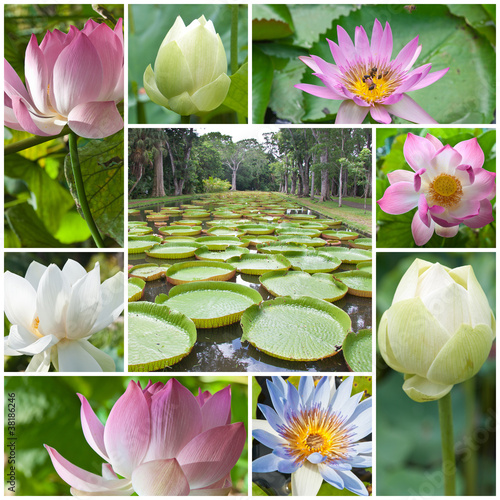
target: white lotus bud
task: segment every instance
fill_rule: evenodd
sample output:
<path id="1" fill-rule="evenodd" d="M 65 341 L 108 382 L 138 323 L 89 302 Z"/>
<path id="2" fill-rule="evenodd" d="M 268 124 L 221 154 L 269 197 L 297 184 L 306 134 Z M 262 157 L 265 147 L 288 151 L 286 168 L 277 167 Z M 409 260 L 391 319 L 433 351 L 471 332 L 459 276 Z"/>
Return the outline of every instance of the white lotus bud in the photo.
<path id="1" fill-rule="evenodd" d="M 440 399 L 450 391 L 453 385 L 464 381 L 475 375 L 488 357 L 495 334 L 495 319 L 485 294 L 475 276 L 471 266 L 465 266 L 454 269 L 416 259 L 401 279 L 391 306 L 383 315 L 379 325 L 378 340 L 381 353 L 387 364 L 395 370 L 405 374 L 404 390 L 411 399 L 420 402 Z"/>
<path id="2" fill-rule="evenodd" d="M 225 50 L 219 35 L 215 31 L 212 21 L 207 22 L 204 16 L 194 21 L 186 27 L 179 15 L 174 24 L 167 34 L 160 47 L 155 62 L 154 69 L 149 65 L 144 74 L 144 87 L 151 100 L 183 116 L 208 112 L 220 106 L 227 95 L 231 81 L 227 74 L 227 60 Z"/>

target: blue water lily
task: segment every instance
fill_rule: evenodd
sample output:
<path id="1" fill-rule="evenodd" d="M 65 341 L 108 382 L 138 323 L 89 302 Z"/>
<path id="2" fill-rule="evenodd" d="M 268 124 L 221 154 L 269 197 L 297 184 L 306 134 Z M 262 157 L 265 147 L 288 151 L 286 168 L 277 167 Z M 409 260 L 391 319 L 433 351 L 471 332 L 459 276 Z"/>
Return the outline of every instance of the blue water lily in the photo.
<path id="1" fill-rule="evenodd" d="M 352 396 L 353 377 L 347 377 L 336 390 L 334 377 L 324 377 L 315 385 L 312 376 L 302 376 L 300 381 L 298 390 L 289 382 L 280 377 L 272 377 L 272 381 L 268 380 L 267 385 L 274 408 L 260 404 L 258 406 L 266 420 L 253 420 L 253 437 L 266 446 L 272 449 L 272 453 L 256 459 L 253 463 L 253 472 L 269 472 L 278 470 L 283 473 L 291 473 L 292 496 L 316 495 L 320 489 L 323 479 L 339 490 L 346 489 L 358 495 L 368 495 L 367 489 L 361 480 L 352 472 L 352 468 L 366 468 L 372 465 L 372 442 L 358 442 L 372 432 L 372 403 L 370 397 L 360 402 L 364 392 L 357 393 Z"/>

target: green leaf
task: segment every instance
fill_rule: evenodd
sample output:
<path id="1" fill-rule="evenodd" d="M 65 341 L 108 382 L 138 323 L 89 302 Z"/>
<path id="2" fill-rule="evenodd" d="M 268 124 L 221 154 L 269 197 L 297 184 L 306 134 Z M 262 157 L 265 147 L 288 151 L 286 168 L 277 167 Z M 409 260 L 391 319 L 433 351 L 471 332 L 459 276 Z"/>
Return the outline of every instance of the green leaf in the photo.
<path id="1" fill-rule="evenodd" d="M 268 496 L 256 483 L 252 483 L 252 496 Z"/>
<path id="2" fill-rule="evenodd" d="M 245 117 L 248 117 L 248 63 L 244 63 L 235 74 L 230 76 L 231 84 L 227 95 L 223 103 L 223 104 Z"/>
<path id="3" fill-rule="evenodd" d="M 496 143 L 496 130 L 488 130 L 477 138 L 479 144 L 485 155 L 485 158 L 488 158 Z"/>
<path id="4" fill-rule="evenodd" d="M 273 78 L 273 66 L 270 57 L 265 54 L 255 46 L 253 49 L 253 63 L 252 92 L 253 96 L 252 105 L 252 123 L 264 123 L 264 118 L 270 97 Z"/>
<path id="5" fill-rule="evenodd" d="M 255 420 L 256 414 L 258 398 L 261 393 L 262 389 L 258 382 L 257 382 L 255 377 L 252 377 L 252 416 Z"/>
<path id="6" fill-rule="evenodd" d="M 357 496 L 356 494 L 346 489 L 339 490 L 341 489 L 336 488 L 325 481 L 324 480 L 317 495 L 320 496 Z"/>
<path id="7" fill-rule="evenodd" d="M 74 204 L 70 194 L 65 188 L 60 185 L 58 181 L 52 179 L 38 163 L 30 160 L 18 154 L 13 154 L 5 156 L 5 175 L 9 177 L 23 180 L 36 198 L 35 209 L 38 216 L 49 232 L 54 233 L 58 230 L 62 219 L 64 215 Z"/>
<path id="8" fill-rule="evenodd" d="M 496 31 L 495 27 L 491 22 L 490 14 L 485 10 L 485 6 L 468 4 L 450 4 L 448 7 L 451 13 L 456 16 L 463 17 L 468 25 L 482 35 L 494 46 L 496 42 Z"/>
<path id="9" fill-rule="evenodd" d="M 113 238 L 119 246 L 123 246 L 124 238 L 123 231 L 124 209 L 123 183 L 124 168 L 123 157 L 124 153 L 123 130 L 113 135 L 101 140 L 90 140 L 83 146 L 78 148 L 78 150 L 87 199 L 95 222 L 101 234 Z M 77 204 L 77 208 L 81 213 L 72 170 L 70 156 L 68 155 L 65 160 L 65 172 L 72 196 Z"/>
<path id="10" fill-rule="evenodd" d="M 287 37 L 294 32 L 294 27 L 292 18 L 289 9 L 286 5 L 265 5 L 255 4 L 252 10 L 253 19 L 252 24 L 252 36 L 253 40 L 269 40 Z"/>
<path id="11" fill-rule="evenodd" d="M 64 246 L 52 236 L 38 217 L 34 209 L 27 203 L 22 203 L 6 210 L 5 215 L 8 223 L 23 248 L 59 248 Z"/>
<path id="12" fill-rule="evenodd" d="M 356 335 L 353 331 L 349 333 L 343 343 L 343 350 L 344 356 L 349 367 L 352 371 L 359 372 L 370 372 L 372 369 L 372 331 L 367 329 L 368 330 L 360 330 Z"/>
<path id="13" fill-rule="evenodd" d="M 91 237 L 91 233 L 84 219 L 80 216 L 76 210 L 66 212 L 63 217 L 59 228 L 55 235 L 55 237 L 63 243 L 67 245 L 84 241 Z"/>

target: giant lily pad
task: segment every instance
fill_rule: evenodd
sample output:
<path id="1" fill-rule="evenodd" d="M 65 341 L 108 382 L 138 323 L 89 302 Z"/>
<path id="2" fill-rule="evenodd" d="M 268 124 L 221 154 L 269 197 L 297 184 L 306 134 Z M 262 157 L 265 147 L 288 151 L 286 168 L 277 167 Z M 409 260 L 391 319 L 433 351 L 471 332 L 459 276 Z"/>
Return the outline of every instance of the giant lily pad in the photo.
<path id="1" fill-rule="evenodd" d="M 289 243 L 303 244 L 307 246 L 316 247 L 320 247 L 326 245 L 326 241 L 321 238 L 310 237 L 306 236 L 301 236 L 285 235 L 283 236 L 278 236 L 278 240 L 282 242 Z"/>
<path id="2" fill-rule="evenodd" d="M 372 248 L 372 239 L 370 238 L 356 238 L 358 239 L 348 241 L 349 246 L 353 247 L 354 248 L 359 248 L 371 250 Z"/>
<path id="3" fill-rule="evenodd" d="M 151 281 L 159 279 L 164 276 L 166 271 L 169 266 L 167 265 L 159 266 L 156 264 L 148 264 L 140 264 L 133 267 L 129 269 L 129 277 L 135 278 L 139 278 L 146 281 Z"/>
<path id="4" fill-rule="evenodd" d="M 356 265 L 356 268 L 365 272 L 372 274 L 372 261 L 364 261 L 366 262 L 361 262 Z"/>
<path id="5" fill-rule="evenodd" d="M 295 228 L 280 228 L 276 230 L 276 234 L 281 236 L 290 235 L 317 237 L 321 235 L 321 230 L 316 229 L 312 228 L 304 228 L 299 227 Z"/>
<path id="6" fill-rule="evenodd" d="M 167 281 L 175 285 L 199 281 L 226 281 L 230 279 L 235 275 L 236 271 L 230 264 L 206 261 L 192 261 L 173 264 L 166 273 Z"/>
<path id="7" fill-rule="evenodd" d="M 344 241 L 347 240 L 353 240 L 359 237 L 359 234 L 354 232 L 346 231 L 323 231 L 323 233 L 321 233 L 321 236 L 326 239 L 331 239 Z"/>
<path id="8" fill-rule="evenodd" d="M 364 330 L 360 330 L 356 335 L 354 332 L 350 332 L 345 339 L 343 343 L 343 353 L 347 364 L 351 371 L 360 372 L 372 372 L 372 332 L 368 329 Z"/>
<path id="9" fill-rule="evenodd" d="M 348 315 L 341 309 L 323 300 L 309 297 L 281 297 L 249 308 L 242 317 L 241 324 L 243 331 L 242 341 L 247 341 L 260 350 L 272 356 L 282 359 L 297 361 L 314 361 L 335 355 L 339 351 L 345 338 L 351 327 L 351 321 Z"/>
<path id="10" fill-rule="evenodd" d="M 339 267 L 343 263 L 340 259 L 321 254 L 314 250 L 311 249 L 306 251 L 300 251 L 292 250 L 283 252 L 282 255 L 290 261 L 294 270 L 299 270 L 311 273 L 325 273 L 333 271 Z"/>
<path id="11" fill-rule="evenodd" d="M 349 271 L 333 274 L 334 278 L 347 285 L 349 294 L 364 297 L 372 297 L 372 274 L 358 270 L 354 271 Z"/>
<path id="12" fill-rule="evenodd" d="M 269 242 L 277 241 L 277 237 L 276 236 L 266 235 L 261 235 L 259 236 L 255 235 L 251 235 L 249 236 L 245 236 L 245 240 L 249 241 L 249 246 L 256 246 Z"/>
<path id="13" fill-rule="evenodd" d="M 166 305 L 160 305 L 148 302 L 143 302 L 136 304 L 130 304 L 128 310 L 128 355 L 129 371 L 144 371 L 159 370 L 167 366 L 175 364 L 190 353 L 197 339 L 196 327 L 192 321 L 184 315 L 178 312 L 170 310 Z"/>
<path id="14" fill-rule="evenodd" d="M 241 230 L 245 231 L 246 234 L 253 235 L 263 235 L 272 234 L 275 230 L 275 226 L 271 225 L 263 224 L 239 224 L 238 227 Z"/>
<path id="15" fill-rule="evenodd" d="M 280 254 L 283 252 L 293 250 L 306 250 L 308 247 L 302 244 L 290 243 L 283 243 L 279 241 L 271 242 L 257 245 L 257 250 L 259 253 L 270 254 Z"/>
<path id="16" fill-rule="evenodd" d="M 200 260 L 212 261 L 221 262 L 227 262 L 230 258 L 237 257 L 250 252 L 247 248 L 241 247 L 237 247 L 233 245 L 227 247 L 222 251 L 210 251 L 207 246 L 203 246 L 198 249 L 195 253 L 195 257 Z"/>
<path id="17" fill-rule="evenodd" d="M 265 289 L 274 296 L 293 296 L 291 297 L 306 296 L 321 299 L 332 302 L 342 299 L 347 293 L 347 286 L 333 278 L 332 274 L 318 273 L 312 275 L 306 272 L 300 271 L 273 271 L 264 274 L 258 279 Z"/>
<path id="18" fill-rule="evenodd" d="M 254 275 L 261 275 L 269 271 L 287 270 L 291 267 L 291 263 L 286 258 L 281 255 L 275 254 L 270 254 L 266 255 L 262 254 L 246 254 L 239 257 L 234 257 L 228 260 L 227 262 L 235 267 L 240 273 Z"/>
<path id="19" fill-rule="evenodd" d="M 236 323 L 241 317 L 246 309 L 252 305 L 262 302 L 262 296 L 255 290 L 244 285 L 227 282 L 205 281 L 207 282 L 190 283 L 176 286 L 171 289 L 168 298 L 164 293 L 157 296 L 154 302 L 165 303 L 171 308 L 181 312 L 193 320 L 197 328 L 215 328 Z"/>
<path id="20" fill-rule="evenodd" d="M 137 301 L 141 299 L 143 295 L 145 286 L 145 280 L 138 278 L 128 278 L 128 302 L 132 302 Z"/>
<path id="21" fill-rule="evenodd" d="M 190 243 L 186 243 L 168 242 L 160 245 L 156 245 L 152 248 L 145 252 L 149 257 L 167 259 L 177 259 L 186 258 L 194 256 L 195 251 L 201 246 L 197 242 Z"/>
<path id="22" fill-rule="evenodd" d="M 242 230 L 240 230 L 240 231 L 228 228 L 222 226 L 222 227 L 215 226 L 210 229 L 206 230 L 207 235 L 212 236 L 226 236 L 239 237 L 244 235 L 246 233 Z"/>
<path id="23" fill-rule="evenodd" d="M 310 214 L 287 214 L 284 216 L 288 219 L 295 220 L 313 220 L 317 218 L 316 215 Z"/>
<path id="24" fill-rule="evenodd" d="M 338 257 L 343 263 L 350 264 L 356 264 L 360 262 L 368 261 L 372 261 L 372 253 L 370 250 L 358 249 L 348 249 L 344 247 L 325 247 L 318 250 L 321 254 L 322 253 L 326 255 Z"/>
<path id="25" fill-rule="evenodd" d="M 206 236 L 195 239 L 198 244 L 207 246 L 209 250 L 223 250 L 229 246 L 248 246 L 248 242 L 241 240 L 235 236 Z"/>
<path id="26" fill-rule="evenodd" d="M 200 234 L 202 229 L 201 226 L 169 226 L 167 227 L 163 227 L 159 229 L 159 232 L 167 236 L 194 236 Z"/>
<path id="27" fill-rule="evenodd" d="M 144 237 L 139 239 L 133 239 L 129 238 L 128 245 L 128 253 L 134 254 L 135 253 L 142 253 L 156 245 L 161 241 L 161 238 L 156 239 L 152 239 Z"/>

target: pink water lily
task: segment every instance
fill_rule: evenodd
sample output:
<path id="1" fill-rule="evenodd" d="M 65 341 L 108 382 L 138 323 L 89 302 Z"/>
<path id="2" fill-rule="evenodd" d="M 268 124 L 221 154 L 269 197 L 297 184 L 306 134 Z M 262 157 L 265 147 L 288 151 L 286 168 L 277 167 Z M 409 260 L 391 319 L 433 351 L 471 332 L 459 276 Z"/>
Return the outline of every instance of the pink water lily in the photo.
<path id="1" fill-rule="evenodd" d="M 403 47 L 395 59 L 391 60 L 393 45 L 392 32 L 388 21 L 383 29 L 380 22 L 376 19 L 373 26 L 371 44 L 363 26 L 356 27 L 354 44 L 345 29 L 337 25 L 338 44 L 327 39 L 335 64 L 331 64 L 314 55 L 299 57 L 303 62 L 312 69 L 325 86 L 319 86 L 308 84 L 298 84 L 294 87 L 318 97 L 342 101 L 336 119 L 336 124 L 361 124 L 369 112 L 375 121 L 386 124 L 391 123 L 391 114 L 415 123 L 438 123 L 410 97 L 405 93 L 429 86 L 445 75 L 449 68 L 443 69 L 430 74 L 431 64 L 425 64 L 414 69 L 412 67 L 421 52 L 422 45 L 418 45 L 418 36 Z"/>
<path id="2" fill-rule="evenodd" d="M 99 24 L 90 19 L 81 31 L 72 25 L 67 34 L 58 30 L 48 31 L 39 46 L 35 34 L 31 36 L 25 55 L 25 71 L 26 87 L 9 63 L 4 59 L 4 125 L 13 129 L 27 132 L 40 136 L 58 135 L 66 124 L 78 135 L 88 138 L 102 138 L 113 134 L 123 128 L 123 120 L 115 104 L 123 100 L 124 90 L 124 66 L 122 20 L 120 19 L 113 30 L 103 23 Z"/>
<path id="3" fill-rule="evenodd" d="M 420 246 L 428 242 L 434 232 L 443 237 L 452 237 L 456 235 L 461 223 L 471 228 L 481 228 L 493 221 L 492 206 L 490 201 L 495 195 L 495 174 L 482 168 L 484 161 L 484 154 L 476 138 L 460 142 L 453 147 L 449 145 L 444 146 L 439 139 L 429 134 L 425 138 L 409 133 L 404 146 L 404 157 L 414 172 L 406 170 L 396 170 L 388 174 L 389 186 L 381 199 L 377 202 L 383 211 L 390 214 L 403 214 L 418 206 L 412 222 L 412 233 L 416 244 Z"/>
<path id="4" fill-rule="evenodd" d="M 82 429 L 88 444 L 107 462 L 102 465 L 102 476 L 88 472 L 67 461 L 52 447 L 45 445 L 54 466 L 61 478 L 70 485 L 72 495 L 92 496 L 130 495 L 134 492 L 141 496 L 216 495 L 227 495 L 231 489 L 230 471 L 240 456 L 244 446 L 246 435 L 243 423 L 231 424 L 231 395 L 229 386 L 212 395 L 207 391 L 195 396 L 175 379 L 171 379 L 165 384 L 161 382 L 149 383 L 144 390 L 139 383 L 131 381 L 126 391 L 113 406 L 105 426 L 100 422 L 84 396 L 80 395 Z"/>

